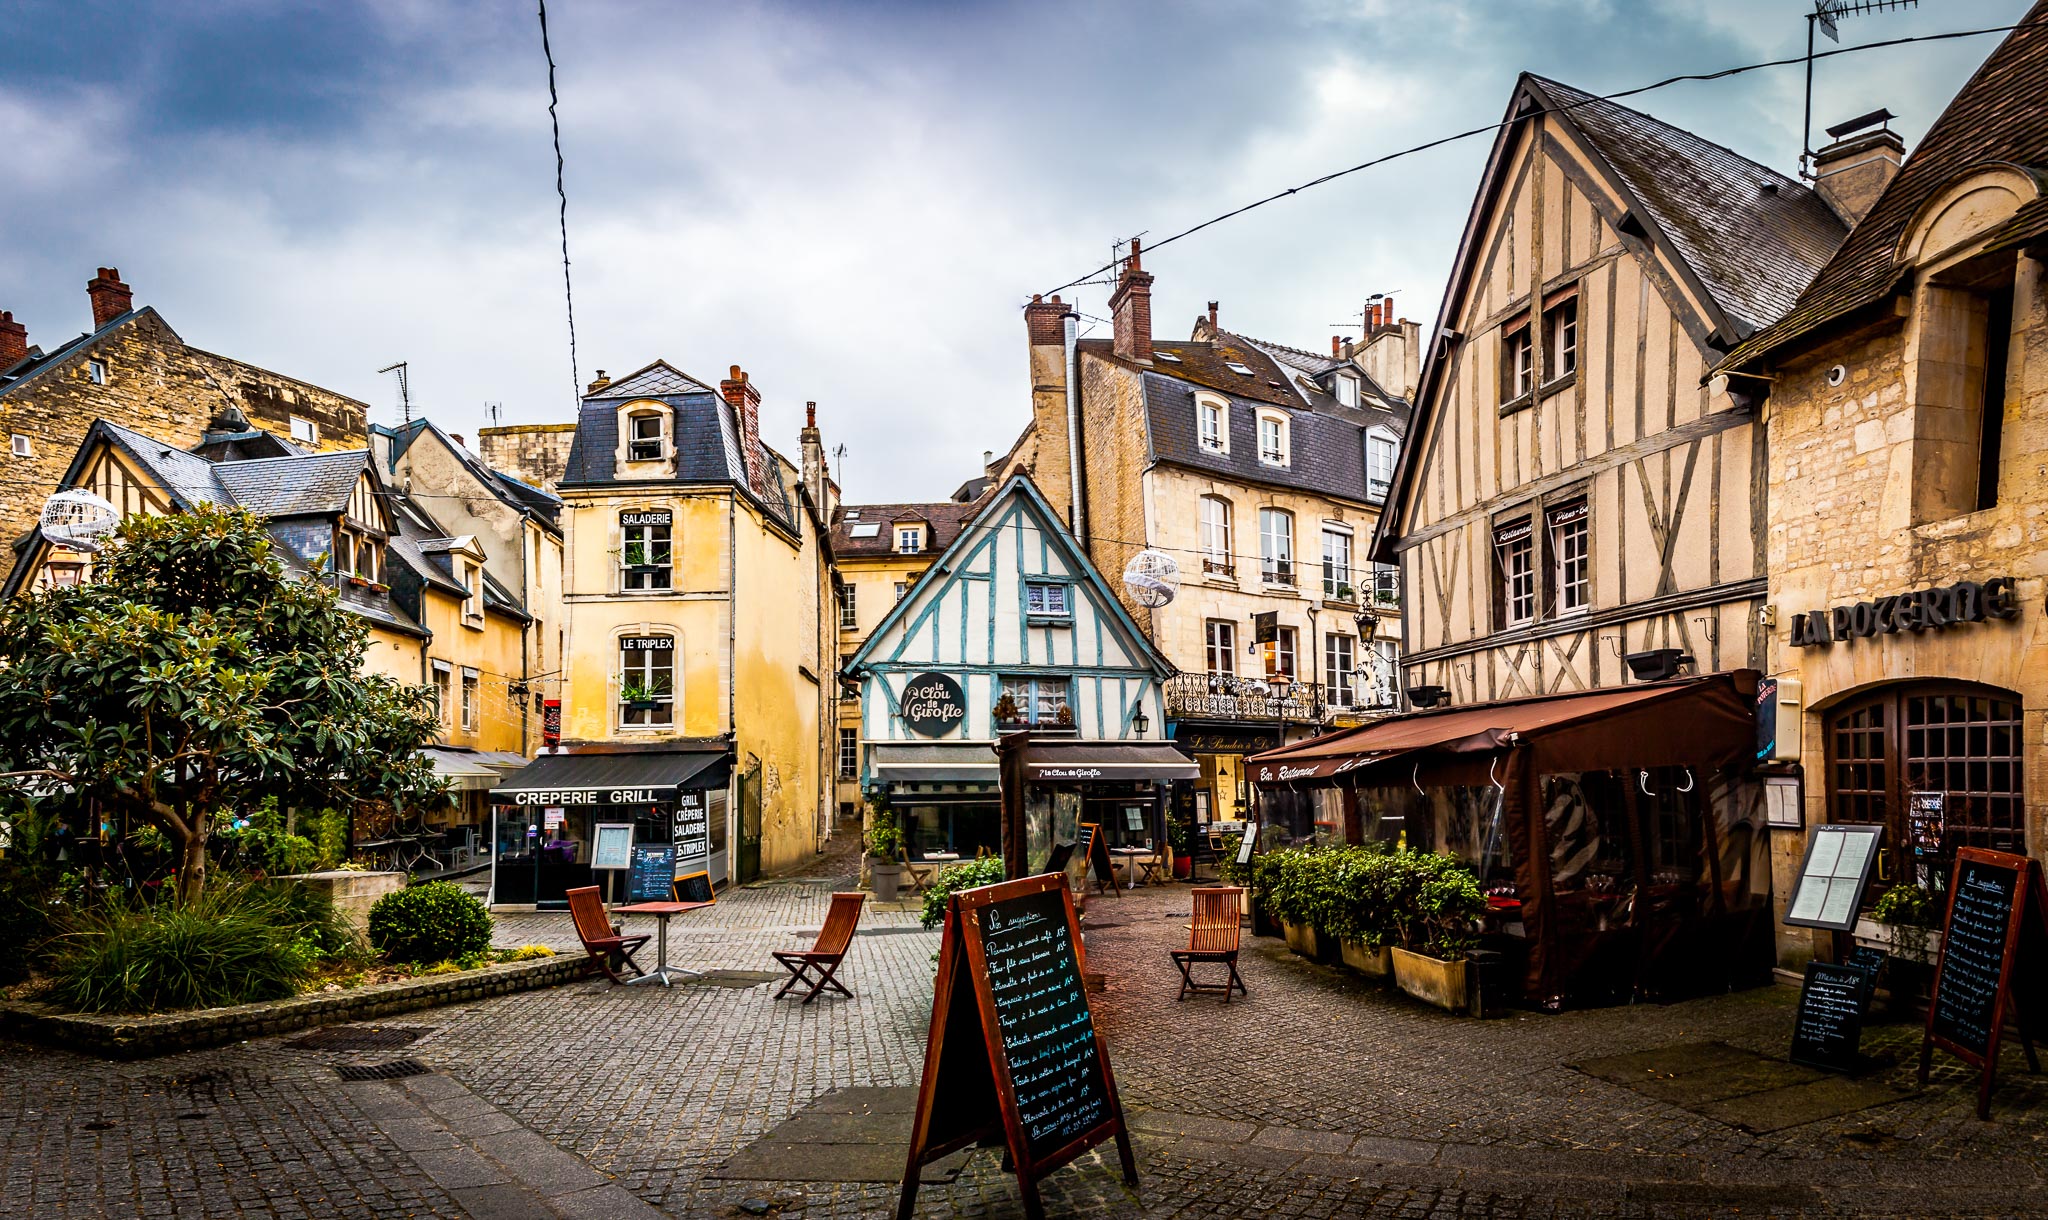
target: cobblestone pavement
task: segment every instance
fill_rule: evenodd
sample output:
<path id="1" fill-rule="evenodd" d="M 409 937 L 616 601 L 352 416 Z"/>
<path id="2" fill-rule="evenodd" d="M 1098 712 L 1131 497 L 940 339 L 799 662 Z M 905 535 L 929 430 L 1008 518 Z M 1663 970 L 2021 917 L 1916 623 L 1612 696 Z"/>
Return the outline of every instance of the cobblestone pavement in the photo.
<path id="1" fill-rule="evenodd" d="M 1178 1003 L 1166 948 L 1183 940 L 1189 891 L 1179 885 L 1090 900 L 1090 964 L 1111 982 L 1094 1000 L 1137 1142 L 1142 1186 L 1132 1196 L 1098 1152 L 1043 1183 L 1050 1215 L 1623 1217 L 2048 1214 L 2048 1078 L 2027 1077 L 2017 1051 L 2008 1056 L 1991 1123 L 1975 1121 L 1973 1081 L 1947 1066 L 1924 1094 L 1767 1134 L 1754 1134 L 1574 1068 L 1589 1059 L 1683 1043 L 1718 1042 L 1781 1058 L 1789 1034 L 1792 994 L 1781 987 L 1686 1003 L 1478 1021 L 1447 1016 L 1287 953 L 1277 942 L 1248 939 L 1243 969 L 1251 995 L 1226 1007 L 1210 996 Z M 833 1088 L 915 1084 L 921 1064 L 937 935 L 920 931 L 908 904 L 868 912 L 842 974 L 856 995 L 798 1007 L 766 985 L 615 988 L 599 980 L 392 1019 L 422 1033 L 396 1051 L 311 1051 L 275 1038 L 139 1064 L 110 1064 L 0 1043 L 0 1215 L 89 1216 L 885 1216 L 894 1208 L 892 1184 L 730 1181 L 709 1176 L 737 1152 Z M 793 878 L 740 889 L 671 926 L 670 960 L 696 969 L 770 970 L 769 950 L 807 944 L 852 862 L 840 856 Z M 922 1187 L 920 1216 L 1022 1214 L 994 1152 L 978 1151 L 955 1181 Z M 1918 1031 L 1878 1025 L 1865 1036 L 1890 1081 L 1910 1081 Z M 564 915 L 501 916 L 497 942 L 575 945 Z M 339 1082 L 333 1067 L 415 1057 L 433 1073 L 401 1081 Z"/>

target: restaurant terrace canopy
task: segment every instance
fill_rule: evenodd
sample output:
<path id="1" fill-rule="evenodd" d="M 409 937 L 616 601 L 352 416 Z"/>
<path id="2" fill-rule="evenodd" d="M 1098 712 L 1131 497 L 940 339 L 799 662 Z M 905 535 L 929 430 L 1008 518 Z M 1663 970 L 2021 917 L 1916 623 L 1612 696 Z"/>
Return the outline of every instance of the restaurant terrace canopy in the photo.
<path id="1" fill-rule="evenodd" d="M 1769 967 L 1769 869 L 1762 827 L 1761 790 L 1750 774 L 1756 742 L 1757 672 L 1742 670 L 1611 689 L 1532 697 L 1392 717 L 1255 755 L 1246 761 L 1269 823 L 1305 801 L 1322 808 L 1348 841 L 1398 840 L 1411 847 L 1455 854 L 1474 866 L 1494 912 L 1489 941 L 1520 956 L 1526 993 L 1539 1001 L 1664 991 L 1684 953 L 1724 983 Z"/>

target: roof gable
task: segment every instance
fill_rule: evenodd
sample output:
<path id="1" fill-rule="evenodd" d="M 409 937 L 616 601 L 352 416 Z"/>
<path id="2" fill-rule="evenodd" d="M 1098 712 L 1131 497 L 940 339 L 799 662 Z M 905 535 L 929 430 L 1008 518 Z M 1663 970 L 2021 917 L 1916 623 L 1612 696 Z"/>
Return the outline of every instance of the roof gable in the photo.
<path id="1" fill-rule="evenodd" d="M 367 450 L 351 450 L 336 453 L 230 462 L 212 467 L 215 479 L 234 497 L 235 502 L 266 518 L 315 515 L 336 515 L 345 511 L 360 480 L 373 468 Z"/>
<path id="2" fill-rule="evenodd" d="M 682 372 L 663 360 L 658 359 L 644 367 L 585 395 L 586 400 L 600 399 L 611 400 L 639 397 L 661 398 L 674 395 L 712 392 L 711 386 Z"/>

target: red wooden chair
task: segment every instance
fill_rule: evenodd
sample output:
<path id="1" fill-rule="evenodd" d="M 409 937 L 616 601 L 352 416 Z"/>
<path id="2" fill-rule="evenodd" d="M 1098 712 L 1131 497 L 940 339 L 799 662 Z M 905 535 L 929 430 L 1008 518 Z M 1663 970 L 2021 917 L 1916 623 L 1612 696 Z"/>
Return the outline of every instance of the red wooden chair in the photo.
<path id="1" fill-rule="evenodd" d="M 772 956 L 793 975 L 776 994 L 775 999 L 782 998 L 800 983 L 809 984 L 809 991 L 801 1003 L 808 1004 L 827 987 L 850 999 L 853 994 L 833 977 L 844 958 L 856 929 L 866 894 L 857 892 L 833 892 L 827 918 L 813 947 L 806 951 L 773 951 Z M 809 976 L 813 970 L 817 972 L 814 980 Z"/>
<path id="2" fill-rule="evenodd" d="M 1194 901 L 1189 948 L 1182 950 L 1173 950 L 1169 953 L 1184 977 L 1178 1000 L 1182 1000 L 1190 992 L 1221 992 L 1226 1006 L 1230 1001 L 1233 989 L 1239 994 L 1248 994 L 1237 969 L 1240 935 L 1240 903 L 1243 887 L 1202 887 L 1191 890 Z M 1193 980 L 1191 970 L 1193 964 L 1226 964 L 1229 978 L 1221 983 L 1199 983 Z"/>
<path id="3" fill-rule="evenodd" d="M 615 933 L 605 911 L 599 889 L 593 886 L 568 890 L 566 896 L 579 939 L 598 969 L 615 984 L 623 984 L 624 980 L 612 969 L 609 959 L 612 952 L 617 951 L 638 977 L 647 973 L 634 961 L 633 953 L 651 939 L 651 934 L 623 935 Z"/>

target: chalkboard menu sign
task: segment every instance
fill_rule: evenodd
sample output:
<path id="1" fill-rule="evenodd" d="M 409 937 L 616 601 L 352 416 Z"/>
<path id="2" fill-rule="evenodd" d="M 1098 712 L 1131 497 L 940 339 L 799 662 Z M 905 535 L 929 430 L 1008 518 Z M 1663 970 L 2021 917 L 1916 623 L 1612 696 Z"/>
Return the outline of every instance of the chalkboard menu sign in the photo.
<path id="1" fill-rule="evenodd" d="M 1980 1069 L 1978 1116 L 1988 1118 L 1999 1045 L 2008 1016 L 2016 1015 L 2031 1070 L 2040 1071 L 2031 1034 L 2048 1014 L 2044 971 L 2048 971 L 2048 901 L 2038 863 L 2027 856 L 1963 847 L 1956 852 L 1940 959 L 1929 1006 L 1919 1071 L 1920 1083 L 1927 1083 L 1933 1048 L 1938 1045 Z"/>
<path id="2" fill-rule="evenodd" d="M 950 894 L 928 1043 L 897 1216 L 910 1220 L 924 1164 L 1000 1134 L 1006 1142 L 1028 1217 L 1043 1216 L 1037 1182 L 1107 1139 L 1115 1139 L 1126 1183 L 1136 1187 L 1136 1166 L 1105 1046 L 1094 1029 L 1079 962 L 1079 931 L 1064 875 L 1048 874 Z"/>
<path id="3" fill-rule="evenodd" d="M 1794 1062 L 1830 1070 L 1849 1071 L 1861 1065 L 1859 1042 L 1864 1009 L 1868 996 L 1869 973 L 1860 966 L 1811 962 L 1807 966 L 1799 1002 L 1790 1055 Z"/>
<path id="4" fill-rule="evenodd" d="M 632 848 L 626 899 L 628 903 L 670 901 L 676 874 L 676 848 L 669 844 L 634 844 Z"/>
<path id="5" fill-rule="evenodd" d="M 673 892 L 676 901 L 688 903 L 710 904 L 715 902 L 715 892 L 708 872 L 699 871 L 684 874 L 675 878 Z"/>

